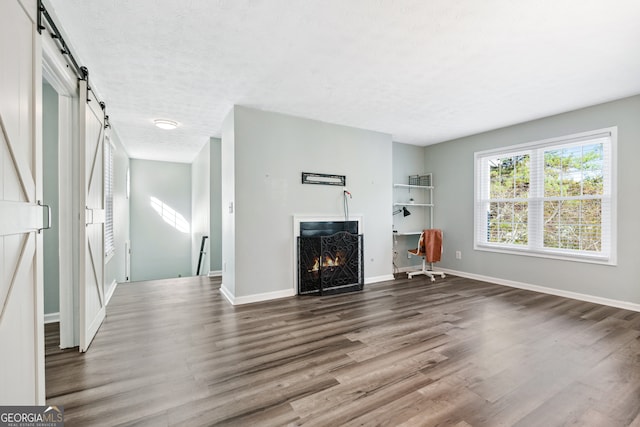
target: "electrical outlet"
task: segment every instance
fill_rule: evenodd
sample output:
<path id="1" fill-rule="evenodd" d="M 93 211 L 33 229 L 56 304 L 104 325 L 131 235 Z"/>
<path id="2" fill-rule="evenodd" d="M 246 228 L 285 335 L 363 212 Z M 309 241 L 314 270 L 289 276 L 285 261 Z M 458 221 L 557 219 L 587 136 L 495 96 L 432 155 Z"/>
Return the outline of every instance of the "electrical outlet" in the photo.
<path id="1" fill-rule="evenodd" d="M 461 251 L 456 251 L 455 254 L 456 259 L 460 260 L 462 258 L 462 254 Z"/>
<path id="2" fill-rule="evenodd" d="M 407 259 L 411 259 L 411 256 L 408 252 L 407 255 Z"/>

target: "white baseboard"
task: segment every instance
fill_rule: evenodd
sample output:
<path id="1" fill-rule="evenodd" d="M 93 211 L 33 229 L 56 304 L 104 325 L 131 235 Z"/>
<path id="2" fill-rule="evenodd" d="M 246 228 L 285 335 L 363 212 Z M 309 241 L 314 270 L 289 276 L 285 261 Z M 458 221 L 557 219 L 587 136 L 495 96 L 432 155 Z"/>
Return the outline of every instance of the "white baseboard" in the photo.
<path id="1" fill-rule="evenodd" d="M 220 291 L 225 298 L 233 305 L 240 305 L 259 302 L 291 297 L 296 295 L 295 291 L 290 289 L 264 293 L 249 295 L 248 296 L 234 297 L 226 287 L 222 284 L 220 288 Z"/>
<path id="2" fill-rule="evenodd" d="M 45 313 L 44 316 L 44 323 L 47 324 L 52 323 L 56 323 L 60 321 L 60 315 L 59 311 L 54 313 Z"/>
<path id="3" fill-rule="evenodd" d="M 223 283 L 220 288 L 221 294 L 233 305 L 240 305 L 292 297 L 297 295 L 296 290 L 292 289 L 283 290 L 238 297 L 234 297 L 224 285 Z M 365 284 L 371 284 L 386 281 L 394 280 L 394 276 L 391 274 L 387 275 L 376 276 L 365 278 Z"/>
<path id="4" fill-rule="evenodd" d="M 222 276 L 222 272 L 221 270 L 218 270 L 214 271 L 209 271 L 208 273 L 208 277 L 220 277 Z"/>
<path id="5" fill-rule="evenodd" d="M 394 280 L 394 278 L 393 274 L 389 274 L 387 275 L 376 276 L 370 277 L 366 277 L 364 281 L 364 284 L 371 284 L 386 281 Z"/>
<path id="6" fill-rule="evenodd" d="M 108 305 L 109 302 L 118 284 L 116 280 L 113 280 L 110 286 L 107 291 L 106 298 L 106 304 Z"/>
<path id="7" fill-rule="evenodd" d="M 516 288 L 569 298 L 577 300 L 599 304 L 633 311 L 640 312 L 640 304 L 590 295 L 576 292 L 562 290 L 510 280 L 481 275 L 448 269 L 439 269 L 448 274 L 497 284 Z"/>
<path id="8" fill-rule="evenodd" d="M 235 305 L 239 305 L 272 300 L 286 298 L 296 296 L 296 291 L 289 289 L 287 290 L 283 290 L 277 291 L 251 295 L 238 297 L 235 298 Z"/>
<path id="9" fill-rule="evenodd" d="M 225 287 L 224 283 L 222 283 L 220 287 L 220 291 L 223 296 L 227 301 L 233 305 L 235 305 L 234 302 L 235 298 L 234 297 L 229 290 Z"/>

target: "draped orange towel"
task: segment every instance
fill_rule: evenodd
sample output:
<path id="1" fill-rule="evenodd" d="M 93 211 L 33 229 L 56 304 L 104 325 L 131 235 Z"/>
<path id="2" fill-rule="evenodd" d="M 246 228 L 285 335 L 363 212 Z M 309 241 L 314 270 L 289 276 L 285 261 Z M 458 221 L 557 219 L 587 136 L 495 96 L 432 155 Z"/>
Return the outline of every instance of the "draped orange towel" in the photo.
<path id="1" fill-rule="evenodd" d="M 442 246 L 442 231 L 439 229 L 424 229 L 419 242 L 419 247 L 414 250 L 410 251 L 416 255 L 421 256 L 425 256 L 425 260 L 428 262 L 438 262 L 441 260 Z"/>

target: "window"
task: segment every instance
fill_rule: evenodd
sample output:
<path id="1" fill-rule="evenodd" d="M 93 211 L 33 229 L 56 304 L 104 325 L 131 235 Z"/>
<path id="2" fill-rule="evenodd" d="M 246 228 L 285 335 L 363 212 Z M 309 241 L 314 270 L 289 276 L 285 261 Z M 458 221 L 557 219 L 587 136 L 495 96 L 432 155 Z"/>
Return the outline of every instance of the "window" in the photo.
<path id="1" fill-rule="evenodd" d="M 105 204 L 105 231 L 104 244 L 105 258 L 111 256 L 115 250 L 113 218 L 113 171 L 114 167 L 113 162 L 113 153 L 114 149 L 110 141 L 106 138 L 104 145 L 104 182 Z"/>
<path id="2" fill-rule="evenodd" d="M 616 127 L 602 130 L 493 150 L 475 153 L 476 176 L 475 191 L 475 249 L 523 254 L 601 263 L 615 264 L 615 155 Z"/>

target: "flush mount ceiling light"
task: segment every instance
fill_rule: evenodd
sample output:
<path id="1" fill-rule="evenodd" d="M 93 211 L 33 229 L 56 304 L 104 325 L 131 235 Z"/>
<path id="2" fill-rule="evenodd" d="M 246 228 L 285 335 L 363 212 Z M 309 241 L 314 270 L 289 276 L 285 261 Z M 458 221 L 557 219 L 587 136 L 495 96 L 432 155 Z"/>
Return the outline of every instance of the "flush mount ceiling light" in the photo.
<path id="1" fill-rule="evenodd" d="M 156 126 L 161 129 L 167 130 L 171 130 L 174 129 L 178 127 L 178 123 L 174 121 L 165 119 L 155 119 L 154 122 L 155 126 Z"/>

